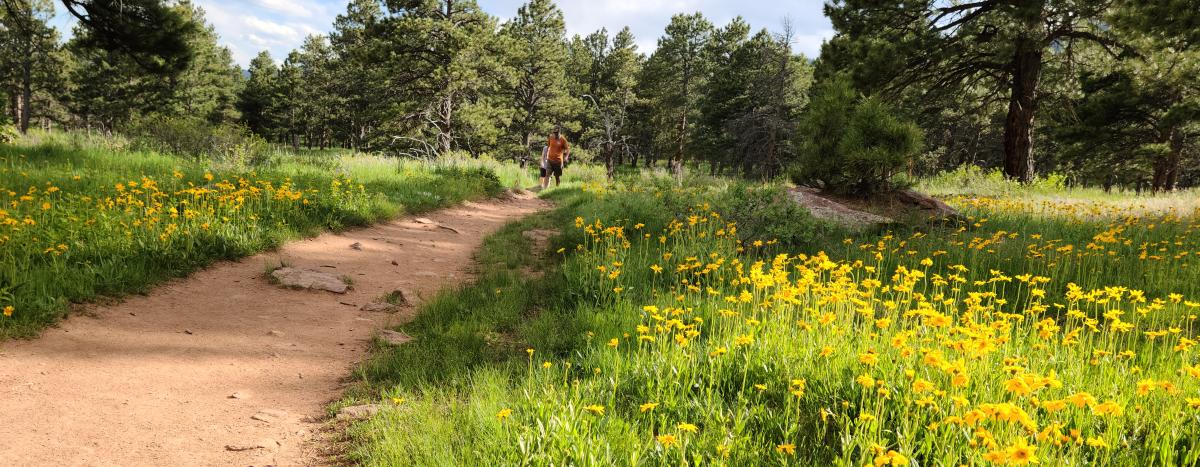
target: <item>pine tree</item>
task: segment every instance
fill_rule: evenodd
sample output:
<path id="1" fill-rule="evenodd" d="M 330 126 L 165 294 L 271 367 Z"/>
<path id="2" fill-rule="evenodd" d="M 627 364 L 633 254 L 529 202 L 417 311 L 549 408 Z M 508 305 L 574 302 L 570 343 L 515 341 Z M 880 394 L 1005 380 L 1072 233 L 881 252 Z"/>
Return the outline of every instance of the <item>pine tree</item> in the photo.
<path id="1" fill-rule="evenodd" d="M 54 53 L 57 49 L 57 34 L 48 24 L 54 13 L 53 5 L 47 0 L 5 0 L 0 11 L 0 82 L 6 89 L 9 99 L 13 122 L 21 133 L 27 132 L 34 110 L 34 94 L 50 84 L 45 80 L 55 72 L 56 65 Z"/>
<path id="2" fill-rule="evenodd" d="M 217 35 L 213 27 L 206 22 L 204 11 L 190 1 L 183 1 L 175 7 L 181 16 L 201 26 L 187 40 L 192 57 L 187 66 L 171 84 L 174 91 L 169 103 L 158 111 L 170 115 L 198 116 L 212 123 L 230 122 L 240 118 L 236 108 L 237 97 L 243 83 L 240 69 L 233 63 L 232 55 L 228 48 L 219 45 Z"/>
<path id="3" fill-rule="evenodd" d="M 456 148 L 457 130 L 461 128 L 458 111 L 478 96 L 480 89 L 486 86 L 486 70 L 479 70 L 493 53 L 485 53 L 492 40 L 497 23 L 471 0 L 425 0 L 427 1 L 388 2 L 390 13 L 373 31 L 380 40 L 374 47 L 387 71 L 384 77 L 386 92 L 376 98 L 387 99 L 387 116 L 377 120 L 389 143 L 396 143 L 402 151 L 427 155 L 444 154 Z"/>
<path id="4" fill-rule="evenodd" d="M 517 16 L 503 25 L 500 33 L 506 52 L 504 63 L 512 69 L 513 79 L 504 89 L 512 114 L 508 132 L 515 138 L 521 155 L 530 152 L 535 143 L 555 125 L 572 126 L 572 122 L 564 122 L 565 118 L 575 113 L 580 106 L 579 97 L 568 94 L 568 82 L 566 76 L 567 57 L 565 43 L 565 24 L 561 10 L 550 0 L 532 0 L 519 8 Z"/>
<path id="5" fill-rule="evenodd" d="M 79 42 L 80 47 L 100 50 L 134 64 L 144 72 L 170 79 L 188 68 L 193 57 L 193 50 L 189 44 L 189 37 L 199 29 L 200 25 L 186 17 L 170 3 L 160 0 L 61 0 L 67 11 L 79 21 L 79 29 L 87 31 Z M 24 0 L 0 0 L 6 5 Z"/>
<path id="6" fill-rule="evenodd" d="M 737 68 L 733 60 L 735 52 L 749 39 L 750 26 L 740 17 L 736 17 L 725 26 L 714 32 L 713 37 L 705 49 L 706 59 L 713 64 L 712 76 L 705 84 L 703 95 L 699 103 L 700 112 L 694 137 L 699 153 L 704 155 L 710 164 L 714 176 L 723 167 L 732 166 L 737 163 L 735 142 L 726 125 L 734 118 L 740 106 L 745 104 L 745 92 L 748 87 L 745 70 Z"/>
<path id="7" fill-rule="evenodd" d="M 796 117 L 807 102 L 807 94 L 813 71 L 804 56 L 793 56 L 790 46 L 790 33 L 786 32 L 777 37 L 763 29 L 738 48 L 731 58 L 732 69 L 742 71 L 745 87 L 734 102 L 734 111 L 725 128 L 735 143 L 737 155 L 741 162 L 743 175 L 747 177 L 759 176 L 769 179 L 781 173 L 784 166 L 793 156 L 793 136 Z"/>
<path id="8" fill-rule="evenodd" d="M 629 131 L 630 108 L 640 103 L 636 92 L 637 78 L 642 65 L 642 57 L 638 52 L 632 32 L 626 26 L 610 42 L 606 30 L 602 29 L 579 41 L 579 45 L 584 51 L 578 55 L 585 58 L 575 65 L 579 75 L 585 77 L 580 90 L 589 105 L 584 113 L 584 130 L 581 137 L 582 142 L 594 141 L 599 148 L 606 167 L 607 176 L 611 179 L 624 154 L 630 154 L 633 149 L 632 136 Z"/>
<path id="9" fill-rule="evenodd" d="M 352 0 L 347 6 L 347 11 L 336 18 L 329 39 L 334 58 L 332 74 L 332 91 L 340 100 L 339 120 L 336 124 L 346 140 L 348 146 L 355 148 L 364 148 L 376 127 L 374 123 L 381 117 L 387 101 L 379 98 L 385 94 L 384 77 L 387 71 L 380 65 L 381 60 L 374 56 L 376 45 L 382 38 L 378 37 L 379 24 L 383 19 L 384 13 L 379 0 Z"/>
<path id="10" fill-rule="evenodd" d="M 671 167 L 677 176 L 682 176 L 682 165 L 693 144 L 692 137 L 699 113 L 699 102 L 710 72 L 710 65 L 705 52 L 713 31 L 713 26 L 701 13 L 689 15 L 674 15 L 666 28 L 665 34 L 658 42 L 658 48 L 649 58 L 642 77 L 643 82 L 647 84 L 647 96 L 653 100 L 654 116 L 652 123 L 658 128 L 658 146 L 670 156 Z"/>
<path id="11" fill-rule="evenodd" d="M 248 79 L 238 99 L 238 108 L 246 125 L 254 132 L 268 138 L 274 135 L 276 130 L 276 120 L 271 113 L 271 107 L 275 94 L 278 69 L 268 51 L 262 51 L 250 62 L 248 70 Z"/>
<path id="12" fill-rule="evenodd" d="M 327 147 L 331 136 L 331 124 L 335 119 L 333 111 L 341 106 L 336 95 L 334 61 L 333 53 L 324 36 L 314 36 L 308 36 L 296 56 L 296 64 L 300 71 L 298 95 L 299 99 L 298 106 L 300 117 L 301 132 L 304 136 L 305 144 L 310 147 Z"/>
<path id="13" fill-rule="evenodd" d="M 838 0 L 826 4 L 825 10 L 838 33 L 829 43 L 830 58 L 844 62 L 837 69 L 851 71 L 857 81 L 868 81 L 894 91 L 911 86 L 927 88 L 958 88 L 982 82 L 994 90 L 1008 94 L 1008 111 L 1004 123 L 1004 170 L 1009 177 L 1028 182 L 1033 176 L 1034 123 L 1042 96 L 1044 74 L 1051 59 L 1072 60 L 1071 51 L 1081 44 L 1096 44 L 1115 56 L 1126 50 L 1103 21 L 1111 10 L 1113 0 L 1044 0 L 1013 2 L 1009 0 L 988 0 L 948 3 L 931 0 L 912 2 L 880 2 L 872 0 Z"/>
<path id="14" fill-rule="evenodd" d="M 1139 185 L 1148 178 L 1150 189 L 1155 192 L 1174 190 L 1180 180 L 1186 153 L 1195 153 L 1192 140 L 1200 133 L 1200 90 L 1195 85 L 1195 77 L 1200 75 L 1200 51 L 1167 51 L 1147 43 L 1141 50 L 1149 51 L 1137 58 L 1109 62 L 1084 71 L 1081 77 L 1081 96 L 1073 103 L 1068 122 L 1051 135 L 1065 144 L 1064 154 L 1074 165 L 1075 171 L 1107 186 L 1119 183 Z"/>

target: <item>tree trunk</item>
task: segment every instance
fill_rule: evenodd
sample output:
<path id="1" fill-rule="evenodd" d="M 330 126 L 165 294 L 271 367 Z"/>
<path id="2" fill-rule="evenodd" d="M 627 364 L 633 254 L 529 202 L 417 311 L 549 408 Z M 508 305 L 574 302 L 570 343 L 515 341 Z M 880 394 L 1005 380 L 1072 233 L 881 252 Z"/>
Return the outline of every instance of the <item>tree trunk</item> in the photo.
<path id="1" fill-rule="evenodd" d="M 443 127 L 439 133 L 438 138 L 440 156 L 448 154 L 451 150 L 453 138 L 452 129 L 453 105 L 452 96 L 446 96 L 442 103 L 442 115 Z M 447 9 L 451 7 L 448 2 Z"/>
<path id="2" fill-rule="evenodd" d="M 19 125 L 18 129 L 22 134 L 26 134 L 29 127 L 32 96 L 32 62 L 31 57 L 27 56 L 23 63 L 22 76 L 22 93 Z"/>
<path id="3" fill-rule="evenodd" d="M 603 145 L 603 149 L 606 167 L 606 174 L 609 181 L 613 180 L 615 169 L 615 157 L 613 153 L 613 143 L 610 141 L 606 141 Z"/>
<path id="4" fill-rule="evenodd" d="M 1042 68 L 1043 50 L 1037 42 L 1027 38 L 1022 38 L 1018 41 L 1012 64 L 1012 75 L 1010 103 L 1005 123 L 1004 140 L 1005 159 L 1004 163 L 1005 175 L 1026 184 L 1032 180 L 1033 172 L 1033 137 L 1034 121 L 1037 104 L 1037 89 Z"/>
<path id="5" fill-rule="evenodd" d="M 1175 190 L 1178 181 L 1179 167 L 1184 144 L 1184 136 L 1182 131 L 1177 128 L 1172 130 L 1170 140 L 1170 154 L 1168 162 L 1168 170 L 1165 182 L 1165 190 L 1170 191 Z"/>
<path id="6" fill-rule="evenodd" d="M 19 97 L 19 93 L 15 92 L 10 92 L 6 94 L 10 95 L 9 96 L 8 109 L 10 112 L 9 118 L 11 122 L 15 125 L 19 120 L 20 116 L 18 111 L 19 107 L 18 101 Z"/>
<path id="7" fill-rule="evenodd" d="M 686 112 L 681 119 L 679 131 L 680 131 L 676 152 L 673 154 L 669 163 L 670 169 L 677 180 L 681 182 L 683 177 L 683 156 L 685 149 L 687 134 L 688 120 Z"/>

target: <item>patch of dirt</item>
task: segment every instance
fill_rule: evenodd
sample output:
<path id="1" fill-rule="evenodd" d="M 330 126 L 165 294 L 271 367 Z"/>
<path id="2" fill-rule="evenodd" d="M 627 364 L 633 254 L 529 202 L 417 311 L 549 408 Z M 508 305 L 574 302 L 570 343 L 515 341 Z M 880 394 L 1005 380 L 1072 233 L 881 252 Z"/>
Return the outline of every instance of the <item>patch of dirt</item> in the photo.
<path id="1" fill-rule="evenodd" d="M 324 427 L 326 405 L 341 396 L 345 379 L 355 363 L 365 357 L 378 330 L 410 320 L 414 309 L 400 306 L 395 313 L 368 312 L 343 303 L 370 303 L 395 290 L 403 290 L 410 300 L 469 279 L 472 255 L 484 237 L 510 221 L 548 207 L 542 200 L 510 197 L 505 200 L 471 203 L 425 215 L 434 225 L 402 219 L 368 228 L 289 243 L 277 251 L 218 265 L 117 304 L 87 306 L 94 317 L 75 316 L 35 340 L 0 343 L 0 465 L 323 465 L 332 461 L 322 457 L 332 433 Z M 278 287 L 263 277 L 264 264 L 281 264 L 353 278 L 354 285 L 343 295 Z"/>
<path id="2" fill-rule="evenodd" d="M 833 223 L 852 230 L 867 230 L 894 223 L 893 219 L 883 216 L 852 208 L 842 203 L 837 201 L 813 188 L 801 187 L 790 190 L 790 194 L 793 200 L 810 211 L 812 215 L 818 219 Z"/>
<path id="3" fill-rule="evenodd" d="M 960 213 L 942 201 L 927 195 L 911 190 L 902 190 L 865 199 L 841 196 L 823 192 L 813 188 L 801 187 L 790 191 L 791 197 L 799 204 L 807 208 L 816 217 L 856 231 L 865 231 L 899 223 L 914 225 L 935 222 L 958 222 L 964 219 Z"/>
<path id="4" fill-rule="evenodd" d="M 522 232 L 522 234 L 530 243 L 530 253 L 540 258 L 544 257 L 547 253 L 548 244 L 550 239 L 558 235 L 561 231 L 554 229 L 533 229 Z M 541 277 L 543 273 L 540 269 L 531 267 L 524 267 L 521 272 L 528 277 Z"/>

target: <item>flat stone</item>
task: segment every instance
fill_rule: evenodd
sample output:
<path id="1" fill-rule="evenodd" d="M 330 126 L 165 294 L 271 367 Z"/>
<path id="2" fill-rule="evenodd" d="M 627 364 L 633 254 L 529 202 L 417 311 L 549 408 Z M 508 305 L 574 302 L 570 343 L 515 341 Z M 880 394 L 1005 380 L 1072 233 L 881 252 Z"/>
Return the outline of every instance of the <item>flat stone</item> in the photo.
<path id="1" fill-rule="evenodd" d="M 382 330 L 378 336 L 380 340 L 387 344 L 395 346 L 406 344 L 414 340 L 414 338 L 402 332 L 387 330 Z"/>
<path id="2" fill-rule="evenodd" d="M 396 306 L 389 303 L 383 302 L 372 302 L 364 305 L 361 308 L 362 311 L 373 312 L 390 312 L 395 310 Z"/>
<path id="3" fill-rule="evenodd" d="M 253 442 L 234 444 L 229 444 L 225 446 L 225 450 L 237 452 L 254 450 L 259 449 L 265 449 L 278 447 L 279 443 L 272 439 L 266 439 Z"/>
<path id="4" fill-rule="evenodd" d="M 360 420 L 368 418 L 378 413 L 382 406 L 378 404 L 366 404 L 364 405 L 349 406 L 341 409 L 336 415 L 336 419 L 341 420 Z"/>
<path id="5" fill-rule="evenodd" d="M 249 393 L 245 391 L 237 391 L 228 396 L 228 398 L 233 399 L 248 399 L 249 397 Z"/>
<path id="6" fill-rule="evenodd" d="M 339 277 L 325 272 L 289 267 L 284 267 L 272 271 L 271 275 L 283 286 L 288 287 L 321 290 L 342 294 L 348 290 L 348 285 Z"/>
<path id="7" fill-rule="evenodd" d="M 284 411 L 273 409 L 263 409 L 251 416 L 251 419 L 268 423 L 274 423 L 282 421 L 288 418 L 289 414 Z"/>

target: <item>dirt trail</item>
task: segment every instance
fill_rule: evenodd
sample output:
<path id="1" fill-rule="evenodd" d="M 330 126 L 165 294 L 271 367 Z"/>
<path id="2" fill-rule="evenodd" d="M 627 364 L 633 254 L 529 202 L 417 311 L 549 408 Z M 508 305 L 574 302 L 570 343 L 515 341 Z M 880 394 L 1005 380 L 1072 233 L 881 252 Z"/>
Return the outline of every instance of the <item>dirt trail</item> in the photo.
<path id="1" fill-rule="evenodd" d="M 326 234 L 236 262 L 222 263 L 113 306 L 90 306 L 88 316 L 75 316 L 35 340 L 0 343 L 0 465 L 309 465 L 322 463 L 320 433 L 325 405 L 338 397 L 352 365 L 364 357 L 371 338 L 382 327 L 411 318 L 411 307 L 394 314 L 360 311 L 360 307 L 397 288 L 420 298 L 468 279 L 473 253 L 484 237 L 505 223 L 546 207 L 539 199 L 516 199 L 467 204 L 423 216 L 459 232 L 406 219 L 341 234 Z M 263 278 L 268 265 L 282 260 L 292 266 L 326 271 L 353 278 L 353 289 L 345 295 L 279 288 Z"/>

